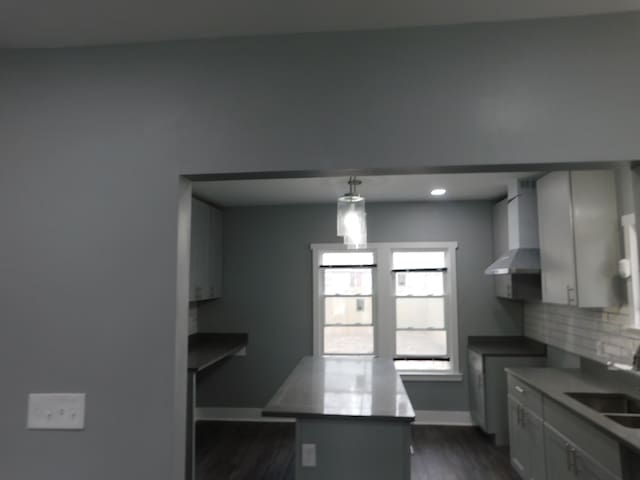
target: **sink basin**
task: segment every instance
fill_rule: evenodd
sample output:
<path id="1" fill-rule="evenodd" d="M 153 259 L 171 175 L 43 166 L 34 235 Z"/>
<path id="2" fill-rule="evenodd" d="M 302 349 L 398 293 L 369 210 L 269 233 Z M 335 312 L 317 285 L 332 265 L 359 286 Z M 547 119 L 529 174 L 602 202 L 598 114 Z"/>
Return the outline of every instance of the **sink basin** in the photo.
<path id="1" fill-rule="evenodd" d="M 628 428 L 640 429 L 640 415 L 604 415 L 608 418 Z"/>
<path id="2" fill-rule="evenodd" d="M 565 393 L 570 397 L 577 401 L 594 410 L 601 413 L 618 414 L 640 414 L 640 400 L 629 396 L 625 394 L 615 393 Z"/>

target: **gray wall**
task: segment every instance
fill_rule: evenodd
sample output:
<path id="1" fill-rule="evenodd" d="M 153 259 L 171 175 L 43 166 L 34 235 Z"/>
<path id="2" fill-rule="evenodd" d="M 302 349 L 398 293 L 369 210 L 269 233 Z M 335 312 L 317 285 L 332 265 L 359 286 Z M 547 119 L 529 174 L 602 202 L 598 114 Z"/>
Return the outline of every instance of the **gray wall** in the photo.
<path id="1" fill-rule="evenodd" d="M 183 389 L 183 338 L 176 334 L 176 249 L 178 174 L 389 167 L 396 168 L 640 159 L 637 131 L 640 34 L 640 14 L 625 15 L 347 34 L 342 33 L 58 50 L 0 50 L 0 360 L 0 412 L 0 477 L 21 480 L 48 478 L 137 479 L 178 479 L 180 470 L 174 460 L 181 439 L 174 426 L 180 406 L 173 388 Z M 71 390 L 88 392 L 87 430 L 81 433 L 29 432 L 24 430 L 27 392 Z"/>
<path id="2" fill-rule="evenodd" d="M 199 403 L 204 406 L 263 407 L 303 355 L 312 355 L 312 273 L 310 244 L 339 241 L 335 234 L 335 205 L 239 208 L 224 209 L 224 293 L 220 300 L 203 304 L 199 311 L 200 331 L 248 332 L 250 340 L 247 357 L 234 358 L 208 374 L 200 383 Z M 459 342 L 465 368 L 467 335 L 522 334 L 522 312 L 520 304 L 495 300 L 493 278 L 482 273 L 492 259 L 491 202 L 425 202 L 408 203 L 371 204 L 366 207 L 370 242 L 417 241 L 457 241 L 459 325 Z M 464 382 L 405 383 L 415 408 L 438 410 L 467 410 L 466 377 Z"/>

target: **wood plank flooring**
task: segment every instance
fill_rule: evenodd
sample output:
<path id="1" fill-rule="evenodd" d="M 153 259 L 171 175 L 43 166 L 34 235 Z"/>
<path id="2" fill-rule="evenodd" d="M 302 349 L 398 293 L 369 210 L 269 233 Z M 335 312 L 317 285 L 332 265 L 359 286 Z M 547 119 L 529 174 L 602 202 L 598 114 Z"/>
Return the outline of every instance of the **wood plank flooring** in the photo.
<path id="1" fill-rule="evenodd" d="M 295 428 L 293 424 L 279 423 L 201 422 L 197 425 L 196 455 L 197 480 L 294 480 L 294 444 Z M 412 458 L 412 480 L 518 480 L 517 474 L 510 468 L 507 449 L 495 447 L 485 435 L 475 428 L 462 427 L 413 426 L 412 433 L 415 452 Z"/>

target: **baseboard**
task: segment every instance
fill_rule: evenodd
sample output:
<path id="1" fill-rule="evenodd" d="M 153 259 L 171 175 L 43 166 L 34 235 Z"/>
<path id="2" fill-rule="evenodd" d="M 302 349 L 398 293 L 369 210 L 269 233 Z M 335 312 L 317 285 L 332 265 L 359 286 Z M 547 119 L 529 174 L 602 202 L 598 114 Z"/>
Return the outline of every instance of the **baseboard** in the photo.
<path id="1" fill-rule="evenodd" d="M 262 409 L 258 408 L 244 408 L 222 407 L 200 407 L 195 410 L 195 417 L 196 421 L 223 421 L 246 422 L 265 422 L 288 423 L 295 422 L 294 418 L 266 417 L 262 416 Z"/>
<path id="2" fill-rule="evenodd" d="M 266 422 L 289 423 L 296 421 L 292 418 L 264 417 L 260 408 L 206 407 L 196 408 L 195 415 L 196 421 L 225 421 L 248 422 Z M 470 412 L 466 411 L 445 411 L 423 410 L 416 410 L 415 425 L 438 425 L 461 426 L 469 426 L 473 425 Z"/>
<path id="3" fill-rule="evenodd" d="M 469 411 L 447 411 L 425 410 L 416 410 L 416 419 L 414 423 L 416 425 L 437 425 L 460 426 L 472 426 L 473 422 Z"/>

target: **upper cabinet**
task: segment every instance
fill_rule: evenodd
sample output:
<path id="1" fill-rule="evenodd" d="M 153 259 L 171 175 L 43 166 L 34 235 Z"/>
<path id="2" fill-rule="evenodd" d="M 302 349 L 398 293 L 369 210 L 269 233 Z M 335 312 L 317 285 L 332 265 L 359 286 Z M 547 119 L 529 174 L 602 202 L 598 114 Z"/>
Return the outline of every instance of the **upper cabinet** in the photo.
<path id="1" fill-rule="evenodd" d="M 552 172 L 539 179 L 537 185 L 538 220 L 542 279 L 542 300 L 546 303 L 570 305 L 586 308 L 608 307 L 617 304 L 616 295 L 617 262 L 620 257 L 619 250 L 618 217 L 614 173 L 607 170 Z"/>
<path id="2" fill-rule="evenodd" d="M 193 197 L 192 202 L 191 243 L 190 274 L 190 301 L 208 300 L 220 297 L 222 293 L 222 216 L 219 210 Z"/>

